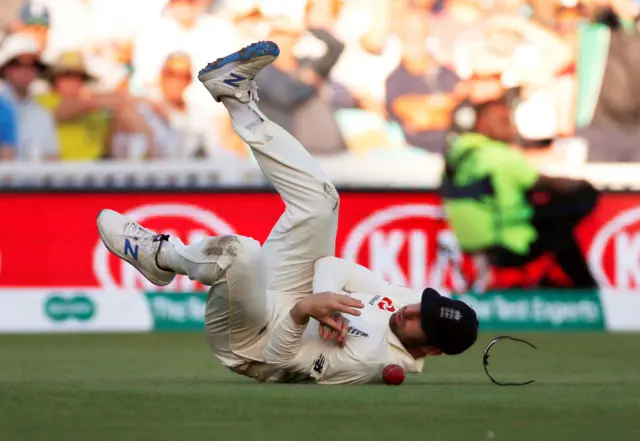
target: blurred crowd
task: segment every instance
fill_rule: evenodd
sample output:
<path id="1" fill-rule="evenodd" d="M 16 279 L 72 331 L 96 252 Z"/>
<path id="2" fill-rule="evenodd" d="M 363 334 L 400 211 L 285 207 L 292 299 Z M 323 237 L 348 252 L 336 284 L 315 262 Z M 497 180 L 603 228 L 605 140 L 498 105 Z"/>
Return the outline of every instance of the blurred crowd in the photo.
<path id="1" fill-rule="evenodd" d="M 90 161 L 124 157 L 132 160 L 249 157 L 247 147 L 233 132 L 227 116 L 197 82 L 197 72 L 208 63 L 259 39 L 271 39 L 281 47 L 281 56 L 258 76 L 260 107 L 267 116 L 294 134 L 313 155 L 443 155 L 452 136 L 474 128 L 478 106 L 498 98 L 509 102 L 510 118 L 517 127 L 512 140 L 534 161 L 583 162 L 640 162 L 640 39 L 637 0 L 269 0 L 2 0 L 0 63 L 0 160 L 47 161 Z"/>

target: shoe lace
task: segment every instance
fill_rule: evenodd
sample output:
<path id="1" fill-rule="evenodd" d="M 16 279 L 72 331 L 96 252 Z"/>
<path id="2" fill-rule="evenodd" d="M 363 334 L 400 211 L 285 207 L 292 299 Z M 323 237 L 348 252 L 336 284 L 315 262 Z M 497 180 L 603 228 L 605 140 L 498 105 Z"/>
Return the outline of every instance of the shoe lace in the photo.
<path id="1" fill-rule="evenodd" d="M 134 222 L 130 222 L 125 228 L 124 235 L 128 237 L 136 238 L 139 245 L 150 249 L 154 240 L 158 235 L 154 232 L 145 228 L 138 224 Z"/>
<path id="2" fill-rule="evenodd" d="M 248 91 L 250 102 L 258 102 L 260 99 L 258 95 L 258 88 L 257 84 L 255 80 L 251 80 L 249 84 Z"/>

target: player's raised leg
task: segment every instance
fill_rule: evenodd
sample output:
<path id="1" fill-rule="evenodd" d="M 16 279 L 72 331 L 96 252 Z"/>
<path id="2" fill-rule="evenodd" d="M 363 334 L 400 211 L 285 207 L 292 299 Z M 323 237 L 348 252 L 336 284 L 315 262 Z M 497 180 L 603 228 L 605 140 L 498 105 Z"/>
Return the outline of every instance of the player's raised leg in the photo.
<path id="1" fill-rule="evenodd" d="M 221 101 L 229 111 L 235 131 L 251 148 L 261 168 L 279 193 L 286 204 L 286 210 L 272 230 L 263 247 L 269 271 L 269 289 L 298 294 L 311 293 L 314 262 L 321 257 L 334 255 L 339 199 L 336 190 L 314 159 L 292 135 L 265 117 L 254 103 L 258 100 L 257 88 L 253 78 L 279 55 L 279 49 L 274 42 L 258 42 L 210 64 L 200 72 L 199 78 L 216 101 Z"/>

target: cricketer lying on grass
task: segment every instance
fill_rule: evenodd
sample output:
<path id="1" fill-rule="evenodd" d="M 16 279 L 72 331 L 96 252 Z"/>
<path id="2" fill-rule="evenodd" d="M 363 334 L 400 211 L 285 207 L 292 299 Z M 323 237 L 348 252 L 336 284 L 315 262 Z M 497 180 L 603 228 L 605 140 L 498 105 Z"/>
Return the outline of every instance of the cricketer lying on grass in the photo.
<path id="1" fill-rule="evenodd" d="M 155 285 L 168 285 L 178 273 L 210 287 L 205 314 L 206 335 L 212 351 L 222 364 L 233 371 L 260 381 L 300 382 L 313 381 L 322 384 L 368 383 L 381 382 L 384 367 L 394 363 L 410 373 L 422 371 L 425 356 L 461 354 L 477 340 L 478 321 L 474 310 L 463 302 L 445 298 L 429 287 L 421 294 L 406 288 L 389 284 L 362 266 L 334 257 L 339 204 L 339 197 L 335 188 L 305 148 L 290 134 L 266 118 L 257 107 L 258 95 L 254 77 L 280 55 L 278 45 L 269 41 L 256 43 L 207 65 L 199 74 L 199 79 L 217 102 L 221 102 L 228 110 L 236 133 L 248 144 L 261 168 L 285 202 L 286 208 L 263 245 L 249 237 L 231 235 L 208 238 L 186 246 L 180 239 L 151 231 L 111 210 L 102 210 L 97 219 L 100 236 L 109 250 L 132 265 Z M 252 207 L 245 207 L 246 216 L 260 216 Z"/>

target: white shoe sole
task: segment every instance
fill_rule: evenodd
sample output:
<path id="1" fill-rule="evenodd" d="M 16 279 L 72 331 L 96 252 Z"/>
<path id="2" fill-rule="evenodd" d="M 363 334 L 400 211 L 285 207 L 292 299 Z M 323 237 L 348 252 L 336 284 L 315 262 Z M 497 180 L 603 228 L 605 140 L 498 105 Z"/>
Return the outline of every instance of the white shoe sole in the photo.
<path id="1" fill-rule="evenodd" d="M 244 93 L 247 93 L 247 86 L 242 82 L 252 81 L 257 73 L 265 66 L 274 61 L 278 56 L 280 51 L 278 47 L 275 43 L 268 41 L 254 43 L 234 53 L 210 63 L 199 72 L 198 79 L 202 82 L 212 95 L 215 100 L 219 102 L 222 97 L 227 96 L 234 97 L 244 102 L 242 98 Z M 261 65 L 254 73 L 251 73 L 251 68 L 247 67 L 248 74 L 244 72 L 240 69 L 240 73 L 233 73 L 237 68 L 250 63 L 255 63 Z"/>
<path id="2" fill-rule="evenodd" d="M 250 45 L 242 49 L 227 56 L 220 58 L 209 64 L 199 72 L 198 79 L 203 82 L 213 79 L 223 74 L 227 74 L 233 70 L 238 64 L 256 60 L 262 57 L 267 57 L 274 59 L 278 57 L 280 52 L 279 47 L 274 43 L 270 41 L 261 41 Z"/>

